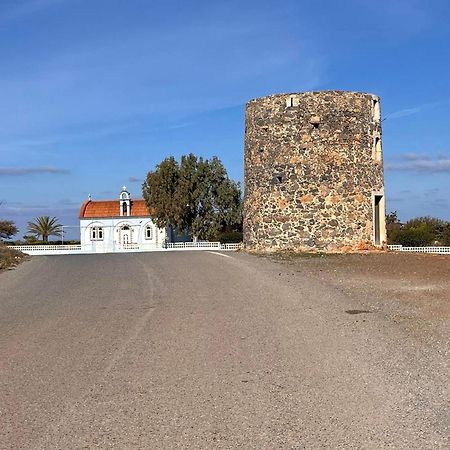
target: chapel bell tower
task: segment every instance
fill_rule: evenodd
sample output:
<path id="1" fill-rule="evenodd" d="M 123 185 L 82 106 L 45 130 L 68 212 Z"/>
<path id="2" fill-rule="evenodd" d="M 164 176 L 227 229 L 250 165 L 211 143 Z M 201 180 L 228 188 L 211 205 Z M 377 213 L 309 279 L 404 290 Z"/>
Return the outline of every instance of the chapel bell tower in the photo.
<path id="1" fill-rule="evenodd" d="M 126 186 L 123 186 L 119 196 L 120 204 L 120 216 L 130 216 L 130 194 L 127 190 Z"/>

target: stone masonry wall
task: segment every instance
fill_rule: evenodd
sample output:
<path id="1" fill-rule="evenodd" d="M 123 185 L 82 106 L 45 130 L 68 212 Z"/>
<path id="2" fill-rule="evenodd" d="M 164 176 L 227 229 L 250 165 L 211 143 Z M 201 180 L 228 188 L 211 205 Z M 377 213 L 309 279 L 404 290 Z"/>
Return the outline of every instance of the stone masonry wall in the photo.
<path id="1" fill-rule="evenodd" d="M 247 249 L 266 250 L 289 249 L 331 251 L 375 242 L 374 219 L 375 194 L 380 195 L 380 244 L 385 240 L 384 212 L 384 182 L 381 145 L 380 103 L 378 97 L 368 94 L 334 91 L 274 95 L 249 101 L 246 109 L 245 154 L 244 244 Z"/>

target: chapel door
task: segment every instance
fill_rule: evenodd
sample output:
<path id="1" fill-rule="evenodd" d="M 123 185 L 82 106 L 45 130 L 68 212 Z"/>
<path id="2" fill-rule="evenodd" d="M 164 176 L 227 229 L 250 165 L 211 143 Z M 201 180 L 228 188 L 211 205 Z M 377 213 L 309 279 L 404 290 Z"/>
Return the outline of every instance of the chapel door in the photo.
<path id="1" fill-rule="evenodd" d="M 129 226 L 124 226 L 121 230 L 121 241 L 122 245 L 125 245 L 131 243 L 131 230 Z"/>

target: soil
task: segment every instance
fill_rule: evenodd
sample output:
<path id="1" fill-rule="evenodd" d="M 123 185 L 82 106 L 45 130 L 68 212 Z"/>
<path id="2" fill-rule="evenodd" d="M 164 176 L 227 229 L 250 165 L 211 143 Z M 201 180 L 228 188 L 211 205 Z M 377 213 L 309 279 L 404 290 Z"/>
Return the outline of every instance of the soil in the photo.
<path id="1" fill-rule="evenodd" d="M 317 277 L 322 284 L 332 285 L 356 300 L 361 307 L 346 313 L 355 314 L 382 313 L 386 318 L 406 327 L 417 335 L 433 333 L 448 336 L 450 332 L 449 322 L 450 318 L 450 255 L 443 255 L 385 252 L 369 252 L 354 254 L 276 254 L 268 257 L 287 266 L 300 275 Z"/>

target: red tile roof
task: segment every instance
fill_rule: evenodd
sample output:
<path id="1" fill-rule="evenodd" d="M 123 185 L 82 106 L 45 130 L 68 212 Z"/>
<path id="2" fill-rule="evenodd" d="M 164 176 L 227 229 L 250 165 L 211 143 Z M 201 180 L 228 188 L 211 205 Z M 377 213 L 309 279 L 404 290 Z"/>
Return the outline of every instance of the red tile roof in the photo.
<path id="1" fill-rule="evenodd" d="M 81 205 L 79 218 L 99 218 L 120 217 L 120 205 L 119 200 L 96 201 L 88 200 Z M 148 209 L 144 200 L 131 200 L 130 215 L 129 217 L 135 217 L 150 216 Z"/>

